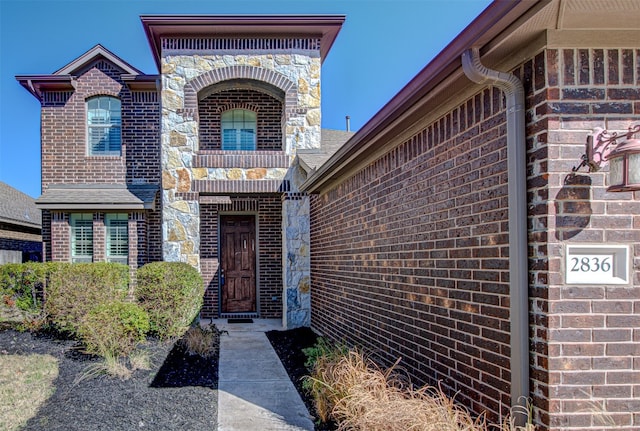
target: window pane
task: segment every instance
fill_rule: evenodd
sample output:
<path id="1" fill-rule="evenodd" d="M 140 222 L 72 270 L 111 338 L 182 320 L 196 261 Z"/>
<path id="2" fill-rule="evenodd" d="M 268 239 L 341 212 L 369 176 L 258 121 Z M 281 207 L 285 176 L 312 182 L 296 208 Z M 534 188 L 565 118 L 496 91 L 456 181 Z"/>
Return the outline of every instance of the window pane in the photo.
<path id="1" fill-rule="evenodd" d="M 71 214 L 70 218 L 71 230 L 71 246 L 72 262 L 91 262 L 93 255 L 93 215 L 88 213 L 84 213 L 82 214 Z"/>
<path id="2" fill-rule="evenodd" d="M 121 102 L 117 98 L 109 97 L 96 97 L 87 101 L 87 115 L 88 137 L 89 155 L 119 155 L 121 148 Z"/>
<path id="3" fill-rule="evenodd" d="M 128 215 L 123 213 L 124 214 L 108 214 L 105 216 L 106 234 L 106 248 L 107 260 L 113 262 L 118 262 L 127 264 L 128 250 Z"/>
<path id="4" fill-rule="evenodd" d="M 250 151 L 256 149 L 256 120 L 257 116 L 255 112 L 241 109 L 224 111 L 221 116 L 222 142 L 222 150 L 246 150 Z"/>

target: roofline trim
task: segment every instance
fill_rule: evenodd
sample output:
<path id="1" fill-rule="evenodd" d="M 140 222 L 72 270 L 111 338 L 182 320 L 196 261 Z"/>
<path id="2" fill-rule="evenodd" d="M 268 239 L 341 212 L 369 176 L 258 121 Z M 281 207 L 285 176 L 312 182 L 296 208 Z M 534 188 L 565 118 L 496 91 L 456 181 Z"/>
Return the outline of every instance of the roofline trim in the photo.
<path id="1" fill-rule="evenodd" d="M 461 70 L 461 54 L 471 46 L 484 46 L 512 24 L 516 17 L 521 16 L 537 4 L 548 0 L 521 0 L 505 1 L 495 0 L 457 36 L 407 84 L 325 163 L 316 170 L 301 186 L 301 190 L 312 193 L 317 191 L 324 185 L 330 183 L 336 173 L 346 168 L 353 159 L 368 151 L 375 137 L 390 126 L 421 99 L 427 95 L 456 70 Z"/>
<path id="2" fill-rule="evenodd" d="M 345 15 L 141 15 L 141 19 L 157 68 L 161 71 L 161 38 L 172 36 L 176 37 L 183 36 L 189 37 L 209 35 L 219 36 L 224 35 L 266 35 L 317 36 L 321 38 L 321 46 L 320 50 L 321 62 L 325 58 L 334 42 L 345 20 Z"/>

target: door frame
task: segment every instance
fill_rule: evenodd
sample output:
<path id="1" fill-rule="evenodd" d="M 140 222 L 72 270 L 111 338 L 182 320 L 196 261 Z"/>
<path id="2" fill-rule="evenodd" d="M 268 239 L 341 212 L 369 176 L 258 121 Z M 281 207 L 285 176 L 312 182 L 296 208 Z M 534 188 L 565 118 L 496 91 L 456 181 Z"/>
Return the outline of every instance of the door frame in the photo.
<path id="1" fill-rule="evenodd" d="M 218 212 L 217 240 L 219 272 L 222 266 L 222 249 L 221 245 L 222 229 L 222 225 L 221 220 L 227 216 L 253 216 L 254 220 L 255 234 L 255 285 L 256 293 L 255 291 L 256 312 L 234 313 L 225 313 L 222 309 L 222 294 L 223 296 L 221 277 L 218 277 L 218 313 L 221 318 L 228 317 L 237 317 L 239 316 L 254 317 L 258 318 L 261 312 L 260 307 L 260 262 L 259 249 L 260 245 L 259 224 L 259 218 L 257 212 Z"/>

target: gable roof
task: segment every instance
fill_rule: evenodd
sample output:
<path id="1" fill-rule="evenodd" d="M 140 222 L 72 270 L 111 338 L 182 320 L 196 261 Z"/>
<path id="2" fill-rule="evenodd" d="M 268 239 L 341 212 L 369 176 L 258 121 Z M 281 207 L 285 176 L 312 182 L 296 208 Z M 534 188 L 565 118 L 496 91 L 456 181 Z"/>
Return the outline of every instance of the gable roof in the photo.
<path id="1" fill-rule="evenodd" d="M 151 88 L 155 88 L 155 83 L 157 79 L 157 75 L 147 75 L 123 60 L 100 44 L 98 44 L 80 56 L 56 71 L 52 74 L 32 75 L 17 75 L 16 78 L 21 85 L 37 98 L 40 99 L 43 91 L 73 91 L 75 88 L 75 80 L 77 76 L 86 66 L 99 59 L 103 59 L 113 64 L 124 71 L 122 75 L 127 85 L 135 84 L 142 85 L 146 85 Z"/>
<path id="2" fill-rule="evenodd" d="M 142 72 L 123 60 L 100 44 L 98 44 L 77 58 L 53 73 L 55 75 L 73 75 L 90 63 L 94 61 L 98 58 L 102 58 L 117 66 L 126 72 L 126 74 L 138 75 L 143 74 Z"/>
<path id="3" fill-rule="evenodd" d="M 31 227 L 41 228 L 41 211 L 36 207 L 34 199 L 26 194 L 14 188 L 3 182 L 0 182 L 0 222 L 2 222 L 24 226 Z"/>

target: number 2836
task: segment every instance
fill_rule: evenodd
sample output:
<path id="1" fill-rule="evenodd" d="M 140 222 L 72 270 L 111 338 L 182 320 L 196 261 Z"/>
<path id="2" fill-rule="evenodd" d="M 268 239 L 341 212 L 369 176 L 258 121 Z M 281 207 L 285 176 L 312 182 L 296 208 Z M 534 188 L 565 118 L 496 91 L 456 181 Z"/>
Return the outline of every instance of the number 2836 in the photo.
<path id="1" fill-rule="evenodd" d="M 587 256 L 577 257 L 573 256 L 575 257 L 571 257 L 571 267 L 570 271 L 575 272 L 607 272 L 611 271 L 611 256 Z"/>

